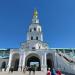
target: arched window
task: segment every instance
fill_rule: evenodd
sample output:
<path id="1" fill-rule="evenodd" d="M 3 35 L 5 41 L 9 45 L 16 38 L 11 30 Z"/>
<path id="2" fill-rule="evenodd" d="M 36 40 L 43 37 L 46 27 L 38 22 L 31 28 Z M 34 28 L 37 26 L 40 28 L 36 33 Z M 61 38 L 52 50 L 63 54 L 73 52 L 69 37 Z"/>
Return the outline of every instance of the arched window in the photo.
<path id="1" fill-rule="evenodd" d="M 38 40 L 38 37 L 36 37 L 36 40 Z"/>
<path id="2" fill-rule="evenodd" d="M 34 28 L 34 31 L 36 31 L 36 28 Z"/>
<path id="3" fill-rule="evenodd" d="M 31 35 L 31 40 L 33 40 L 33 37 Z"/>
<path id="4" fill-rule="evenodd" d="M 4 68 L 6 67 L 6 63 L 7 62 L 3 61 L 1 67 Z"/>

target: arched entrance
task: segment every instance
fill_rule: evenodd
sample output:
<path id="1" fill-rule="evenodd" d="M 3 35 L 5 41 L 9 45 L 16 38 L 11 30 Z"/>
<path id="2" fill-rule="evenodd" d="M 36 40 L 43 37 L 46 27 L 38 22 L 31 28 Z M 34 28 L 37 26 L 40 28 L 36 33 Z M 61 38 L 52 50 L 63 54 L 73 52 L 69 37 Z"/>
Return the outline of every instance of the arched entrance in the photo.
<path id="1" fill-rule="evenodd" d="M 14 70 L 14 71 L 18 71 L 19 63 L 19 59 L 20 57 L 18 53 L 14 53 L 16 54 L 13 54 L 11 66 L 13 66 Z"/>
<path id="2" fill-rule="evenodd" d="M 6 63 L 7 62 L 3 61 L 1 67 L 1 71 L 2 69 L 6 70 Z"/>
<path id="3" fill-rule="evenodd" d="M 40 59 L 37 55 L 38 54 L 31 54 L 27 56 L 26 59 L 25 66 L 29 67 L 35 65 L 36 65 L 36 70 L 39 71 L 41 70 L 41 66 Z"/>
<path id="4" fill-rule="evenodd" d="M 46 57 L 47 57 L 47 61 L 46 59 L 47 63 L 47 70 L 49 68 L 53 68 L 54 67 L 53 56 L 51 53 L 48 53 Z"/>

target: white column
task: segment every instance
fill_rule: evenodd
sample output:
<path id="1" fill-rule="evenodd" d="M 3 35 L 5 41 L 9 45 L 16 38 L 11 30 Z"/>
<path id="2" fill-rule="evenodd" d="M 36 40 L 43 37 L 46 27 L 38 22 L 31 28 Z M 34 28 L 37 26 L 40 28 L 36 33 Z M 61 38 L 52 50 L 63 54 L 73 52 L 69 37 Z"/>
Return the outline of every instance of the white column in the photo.
<path id="1" fill-rule="evenodd" d="M 23 66 L 22 65 L 22 55 L 20 55 L 19 63 L 19 67 Z"/>
<path id="2" fill-rule="evenodd" d="M 45 61 L 44 65 L 47 66 L 47 64 L 46 53 L 45 53 L 44 57 L 45 55 L 45 60 L 43 61 Z"/>
<path id="3" fill-rule="evenodd" d="M 43 55 L 42 54 L 42 59 L 41 64 L 43 67 L 43 61 L 44 63 L 43 59 Z"/>
<path id="4" fill-rule="evenodd" d="M 10 53 L 9 60 L 7 68 L 7 72 L 11 66 L 12 58 L 12 53 Z"/>
<path id="5" fill-rule="evenodd" d="M 22 57 L 23 61 L 22 67 L 26 66 L 25 65 L 25 58 L 26 56 L 24 52 L 23 59 Z"/>
<path id="6" fill-rule="evenodd" d="M 20 54 L 19 63 L 19 68 L 21 65 L 21 56 Z"/>
<path id="7" fill-rule="evenodd" d="M 11 67 L 12 58 L 12 54 L 10 54 L 9 62 L 8 66 Z"/>
<path id="8" fill-rule="evenodd" d="M 21 71 L 21 69 L 23 62 L 23 53 L 21 53 L 20 56 L 19 62 L 19 66 L 18 71 Z"/>
<path id="9" fill-rule="evenodd" d="M 41 70 L 44 71 L 44 56 L 42 54 L 41 59 Z"/>
<path id="10" fill-rule="evenodd" d="M 46 74 L 47 73 L 47 69 L 46 58 L 46 53 L 42 56 L 41 65 L 41 70 Z"/>

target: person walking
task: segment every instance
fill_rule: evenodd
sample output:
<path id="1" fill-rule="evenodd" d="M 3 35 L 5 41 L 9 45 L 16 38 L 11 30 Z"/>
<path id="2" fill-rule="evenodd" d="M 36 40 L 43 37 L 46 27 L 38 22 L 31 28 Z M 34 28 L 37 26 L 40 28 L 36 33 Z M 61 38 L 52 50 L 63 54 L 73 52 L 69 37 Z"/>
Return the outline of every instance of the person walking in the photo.
<path id="1" fill-rule="evenodd" d="M 23 73 L 25 73 L 25 66 L 23 69 Z"/>
<path id="2" fill-rule="evenodd" d="M 31 75 L 32 68 L 30 67 L 32 66 L 28 67 L 29 75 Z"/>
<path id="3" fill-rule="evenodd" d="M 47 75 L 51 75 L 50 67 L 49 69 L 48 67 Z"/>
<path id="4" fill-rule="evenodd" d="M 59 68 L 56 72 L 57 75 L 62 75 L 61 70 Z"/>
<path id="5" fill-rule="evenodd" d="M 9 70 L 9 72 L 13 73 L 14 69 L 14 67 L 12 65 Z"/>
<path id="6" fill-rule="evenodd" d="M 52 68 L 51 71 L 51 75 L 56 75 L 56 72 L 54 68 Z"/>
<path id="7" fill-rule="evenodd" d="M 23 73 L 26 73 L 27 69 L 27 66 L 25 66 L 23 70 Z"/>
<path id="8" fill-rule="evenodd" d="M 32 67 L 33 75 L 35 75 L 35 70 L 36 66 L 35 63 Z"/>

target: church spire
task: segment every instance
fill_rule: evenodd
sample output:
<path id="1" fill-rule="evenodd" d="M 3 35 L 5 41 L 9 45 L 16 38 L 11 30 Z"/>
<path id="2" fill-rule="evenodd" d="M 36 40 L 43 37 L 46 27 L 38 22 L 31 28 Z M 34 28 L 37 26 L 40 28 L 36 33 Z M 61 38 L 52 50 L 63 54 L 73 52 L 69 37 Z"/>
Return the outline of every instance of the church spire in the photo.
<path id="1" fill-rule="evenodd" d="M 38 13 L 37 9 L 34 9 L 34 12 L 33 17 L 37 17 L 36 18 L 38 17 Z"/>
<path id="2" fill-rule="evenodd" d="M 34 40 L 38 40 L 36 41 L 40 40 L 38 41 L 43 41 L 43 37 L 41 25 L 39 23 L 38 13 L 36 9 L 35 9 L 33 13 L 32 22 L 30 26 L 29 25 L 29 30 L 27 34 L 27 40 L 32 40 L 30 41 Z"/>
<path id="3" fill-rule="evenodd" d="M 38 14 L 38 13 L 37 9 L 34 9 L 33 16 L 32 23 L 39 23 Z"/>

